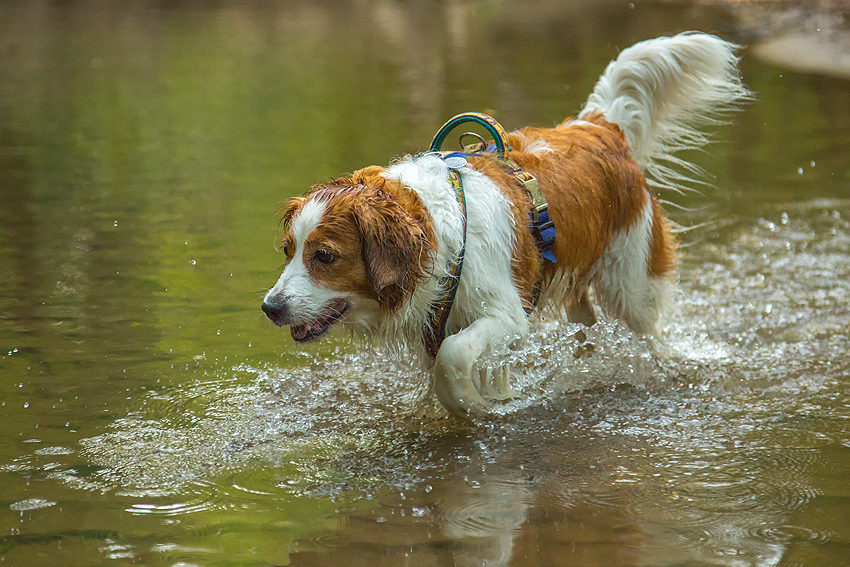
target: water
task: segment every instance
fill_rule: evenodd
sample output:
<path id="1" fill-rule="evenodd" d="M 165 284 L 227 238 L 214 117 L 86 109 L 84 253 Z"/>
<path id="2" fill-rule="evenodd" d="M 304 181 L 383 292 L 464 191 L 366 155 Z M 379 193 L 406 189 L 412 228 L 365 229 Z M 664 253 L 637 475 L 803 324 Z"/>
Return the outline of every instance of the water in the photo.
<path id="1" fill-rule="evenodd" d="M 447 3 L 238 3 L 214 7 L 85 2 L 74 5 L 10 2 L 0 5 L 0 523 L 0 561 L 7 565 L 400 565 L 842 565 L 850 563 L 850 427 L 848 338 L 850 278 L 850 90 L 845 80 L 794 73 L 743 52 L 742 73 L 759 98 L 717 133 L 715 146 L 691 157 L 715 176 L 702 195 L 670 196 L 685 245 L 680 288 L 661 343 L 650 343 L 605 320 L 579 345 L 572 325 L 538 321 L 529 347 L 513 356 L 523 397 L 473 425 L 447 419 L 424 395 L 427 381 L 411 362 L 352 342 L 342 333 L 304 350 L 263 319 L 259 301 L 284 259 L 274 249 L 276 203 L 318 181 L 425 146 L 444 120 L 459 111 L 490 110 L 508 127 L 552 123 L 577 110 L 609 58 L 637 40 L 683 29 L 719 30 L 738 41 L 735 14 L 716 7 L 669 4 Z"/>

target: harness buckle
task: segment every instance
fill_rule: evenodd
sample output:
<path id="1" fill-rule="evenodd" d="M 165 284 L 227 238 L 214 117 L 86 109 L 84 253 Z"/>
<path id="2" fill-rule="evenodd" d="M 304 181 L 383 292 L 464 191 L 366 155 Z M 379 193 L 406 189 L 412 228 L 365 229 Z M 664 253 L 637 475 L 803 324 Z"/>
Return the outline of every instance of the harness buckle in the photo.
<path id="1" fill-rule="evenodd" d="M 532 204 L 531 212 L 532 222 L 537 223 L 539 214 L 548 209 L 548 204 L 539 187 L 537 179 L 532 175 L 525 171 L 520 171 L 513 174 L 523 184 L 526 192 L 530 197 Z"/>

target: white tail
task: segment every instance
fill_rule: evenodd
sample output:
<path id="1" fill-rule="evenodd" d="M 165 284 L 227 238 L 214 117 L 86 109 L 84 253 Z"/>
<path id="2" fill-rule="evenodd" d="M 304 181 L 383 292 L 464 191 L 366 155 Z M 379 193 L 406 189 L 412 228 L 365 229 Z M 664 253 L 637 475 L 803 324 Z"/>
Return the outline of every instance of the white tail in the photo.
<path id="1" fill-rule="evenodd" d="M 699 168 L 674 155 L 676 151 L 700 148 L 708 142 L 708 136 L 695 127 L 720 123 L 719 119 L 724 112 L 735 109 L 735 104 L 750 99 L 751 94 L 742 83 L 737 68 L 736 46 L 715 36 L 697 32 L 685 32 L 672 37 L 664 37 L 640 42 L 625 50 L 607 67 L 578 117 L 585 118 L 600 111 L 607 120 L 618 125 L 624 132 L 634 158 L 644 171 L 650 184 L 656 187 L 680 191 L 701 174 Z"/>

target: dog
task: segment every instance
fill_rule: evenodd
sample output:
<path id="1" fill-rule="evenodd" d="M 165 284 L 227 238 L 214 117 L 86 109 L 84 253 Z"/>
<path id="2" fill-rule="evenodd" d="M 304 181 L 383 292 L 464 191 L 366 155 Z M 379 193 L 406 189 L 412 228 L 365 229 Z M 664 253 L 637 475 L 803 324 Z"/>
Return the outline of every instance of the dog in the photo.
<path id="1" fill-rule="evenodd" d="M 709 138 L 695 127 L 712 123 L 750 96 L 737 71 L 737 46 L 705 33 L 689 32 L 644 41 L 624 50 L 607 66 L 579 115 L 551 128 L 526 127 L 505 135 L 500 151 L 487 151 L 485 143 L 472 144 L 457 156 L 433 151 L 401 157 L 388 166 L 370 166 L 328 183 L 316 185 L 284 206 L 282 248 L 288 260 L 279 279 L 266 295 L 261 309 L 276 326 L 290 326 L 292 338 L 300 343 L 316 340 L 340 323 L 359 333 L 416 353 L 433 375 L 433 393 L 452 415 L 468 417 L 486 411 L 496 401 L 513 396 L 507 367 L 490 372 L 475 367 L 483 354 L 523 343 L 529 331 L 529 313 L 540 310 L 567 316 L 568 320 L 591 326 L 598 320 L 589 290 L 604 313 L 625 323 L 635 334 L 658 335 L 658 322 L 677 279 L 677 240 L 654 189 L 683 190 L 699 170 L 673 154 L 705 145 Z M 545 227 L 533 225 L 536 212 L 549 215 Z M 541 232 L 549 232 L 549 242 L 541 246 Z"/>

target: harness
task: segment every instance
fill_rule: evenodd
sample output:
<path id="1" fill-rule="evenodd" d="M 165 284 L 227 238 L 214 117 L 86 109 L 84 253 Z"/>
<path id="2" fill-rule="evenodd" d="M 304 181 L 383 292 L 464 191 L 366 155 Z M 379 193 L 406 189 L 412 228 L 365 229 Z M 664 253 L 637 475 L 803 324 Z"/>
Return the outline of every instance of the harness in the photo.
<path id="1" fill-rule="evenodd" d="M 440 295 L 431 308 L 423 334 L 426 350 L 431 358 L 435 359 L 441 345 L 445 338 L 447 321 L 458 289 L 466 247 L 467 225 L 466 203 L 460 169 L 467 165 L 467 157 L 494 156 L 502 167 L 521 183 L 530 199 L 529 225 L 538 249 L 545 260 L 555 263 L 556 259 L 551 250 L 555 242 L 556 233 L 554 225 L 549 219 L 548 204 L 535 177 L 508 158 L 508 152 L 512 149 L 507 143 L 507 133 L 497 121 L 486 114 L 473 112 L 457 115 L 444 124 L 434 137 L 429 152 L 440 155 L 448 169 L 448 178 L 462 212 L 462 244 L 456 261 L 447 275 L 439 280 Z M 463 151 L 440 151 L 447 136 L 455 127 L 468 122 L 473 122 L 485 128 L 493 136 L 493 144 L 488 144 L 477 134 L 468 131 L 459 137 Z M 475 143 L 464 145 L 463 140 L 468 137 L 478 138 Z M 539 284 L 535 290 L 532 307 L 527 313 L 536 306 Z"/>

